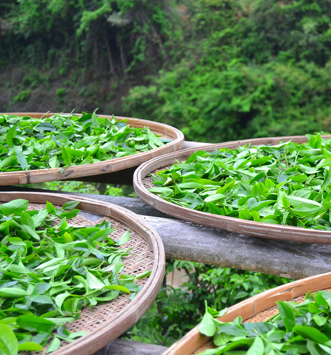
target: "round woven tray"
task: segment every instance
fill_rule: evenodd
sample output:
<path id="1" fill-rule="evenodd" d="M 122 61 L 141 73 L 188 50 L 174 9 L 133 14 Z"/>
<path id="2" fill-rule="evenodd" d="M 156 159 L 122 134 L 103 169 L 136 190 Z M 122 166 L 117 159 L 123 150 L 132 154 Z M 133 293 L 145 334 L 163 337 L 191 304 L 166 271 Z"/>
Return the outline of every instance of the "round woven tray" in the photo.
<path id="1" fill-rule="evenodd" d="M 61 168 L 6 172 L 0 172 L 0 186 L 8 185 L 37 183 L 49 181 L 70 179 L 74 178 L 106 174 L 137 166 L 150 159 L 161 155 L 179 150 L 182 148 L 184 141 L 184 136 L 182 132 L 175 128 L 165 124 L 139 119 L 115 116 L 117 120 L 127 119 L 126 123 L 132 127 L 142 128 L 147 127 L 154 133 L 166 139 L 172 140 L 163 146 L 149 151 L 128 156 L 95 163 L 73 166 L 66 169 L 61 173 Z M 46 115 L 42 113 L 25 113 L 8 113 L 19 116 L 28 116 L 36 118 L 47 117 L 51 116 L 51 113 Z M 105 118 L 110 116 L 102 115 L 98 115 L 98 117 Z"/>
<path id="2" fill-rule="evenodd" d="M 276 301 L 288 301 L 293 300 L 298 302 L 302 302 L 307 292 L 315 292 L 321 290 L 331 290 L 331 272 L 326 274 L 318 275 L 289 283 L 264 292 L 239 303 L 229 308 L 225 316 L 218 319 L 224 322 L 231 322 L 240 315 L 244 322 L 251 322 L 264 321 L 268 319 L 272 316 L 277 313 Z M 179 341 L 171 346 L 163 355 L 185 355 L 198 354 L 208 349 L 213 348 L 211 338 L 200 334 L 197 325 Z"/>
<path id="3" fill-rule="evenodd" d="M 117 239 L 128 229 L 131 234 L 131 239 L 124 247 L 132 247 L 132 255 L 123 259 L 125 268 L 122 272 L 126 274 L 135 275 L 151 269 L 151 275 L 138 281 L 138 286 L 143 287 L 136 297 L 130 302 L 130 294 L 121 295 L 113 301 L 96 306 L 93 312 L 88 306 L 83 310 L 79 319 L 67 325 L 69 331 L 86 331 L 90 333 L 70 344 L 62 343 L 60 349 L 52 354 L 57 355 L 64 355 L 75 354 L 86 355 L 91 354 L 103 347 L 108 343 L 115 339 L 138 321 L 141 316 L 146 312 L 156 297 L 161 287 L 165 271 L 165 255 L 162 241 L 156 232 L 145 222 L 141 218 L 130 211 L 115 205 L 75 196 L 45 193 L 11 192 L 2 192 L 0 196 L 0 202 L 7 202 L 18 198 L 30 200 L 29 209 L 37 209 L 48 201 L 56 205 L 62 205 L 69 201 L 81 201 L 77 207 L 81 210 L 80 214 L 68 223 L 82 226 L 99 224 L 103 219 L 110 220 L 116 231 L 111 234 L 112 238 Z M 33 354 L 42 354 L 40 351 Z"/>
<path id="4" fill-rule="evenodd" d="M 135 191 L 141 199 L 158 210 L 172 216 L 192 222 L 215 228 L 257 237 L 261 237 L 270 239 L 289 240 L 310 243 L 331 244 L 331 235 L 330 231 L 315 230 L 296 227 L 257 222 L 202 212 L 183 207 L 166 201 L 149 191 L 152 186 L 153 179 L 150 176 L 151 173 L 155 174 L 158 170 L 163 170 L 175 163 L 185 161 L 196 151 L 203 151 L 212 152 L 216 149 L 226 148 L 233 149 L 246 144 L 257 145 L 275 145 L 283 141 L 287 141 L 291 140 L 297 143 L 303 143 L 307 142 L 307 136 L 288 136 L 290 137 L 263 138 L 230 142 L 218 144 L 213 144 L 191 149 L 187 149 L 174 153 L 155 158 L 143 164 L 136 169 L 133 181 Z M 331 135 L 327 135 L 322 138 L 331 138 Z"/>

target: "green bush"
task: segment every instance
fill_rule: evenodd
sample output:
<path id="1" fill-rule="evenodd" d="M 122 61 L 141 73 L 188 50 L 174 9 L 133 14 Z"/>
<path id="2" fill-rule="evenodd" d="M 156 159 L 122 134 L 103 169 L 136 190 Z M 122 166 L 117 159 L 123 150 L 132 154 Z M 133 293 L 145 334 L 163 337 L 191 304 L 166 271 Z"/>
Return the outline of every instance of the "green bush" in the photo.
<path id="1" fill-rule="evenodd" d="M 328 69 L 320 68 L 312 63 L 300 63 L 290 66 L 276 62 L 260 65 L 248 65 L 236 63 L 223 69 L 211 68 L 207 70 L 205 66 L 200 64 L 191 70 L 186 62 L 182 62 L 174 71 L 162 73 L 154 80 L 154 84 L 148 87 L 137 87 L 131 90 L 130 95 L 124 99 L 124 107 L 127 112 L 139 117 L 149 118 L 170 124 L 182 129 L 188 140 L 196 140 L 210 142 L 217 142 L 255 137 L 304 134 L 327 129 L 327 123 L 323 120 L 331 115 L 331 97 L 328 93 L 331 89 L 330 79 L 331 75 Z"/>
<path id="2" fill-rule="evenodd" d="M 56 94 L 59 98 L 63 98 L 66 94 L 67 96 L 67 90 L 64 88 L 60 88 L 56 90 Z"/>
<path id="3" fill-rule="evenodd" d="M 45 80 L 45 79 L 44 75 L 37 70 L 33 68 L 29 68 L 27 73 L 25 74 L 23 78 L 22 83 L 25 87 L 35 88 L 41 85 Z"/>
<path id="4" fill-rule="evenodd" d="M 29 89 L 25 90 L 23 90 L 18 93 L 18 95 L 13 98 L 13 101 L 15 102 L 19 102 L 28 101 L 26 100 L 30 97 L 31 93 L 31 90 Z"/>
<path id="5" fill-rule="evenodd" d="M 268 289 L 290 282 L 291 280 L 279 277 L 235 269 L 218 267 L 191 262 L 167 260 L 167 274 L 175 269 L 184 270 L 188 277 L 188 281 L 183 282 L 179 288 L 174 288 L 164 284 L 155 301 L 151 307 L 141 319 L 129 330 L 123 336 L 123 338 L 135 341 L 139 341 L 167 346 L 171 345 L 182 337 L 190 330 L 200 322 L 205 310 L 205 301 L 207 301 L 209 306 L 213 308 L 222 309 L 228 307 Z"/>
<path id="6" fill-rule="evenodd" d="M 331 52 L 331 9 L 326 1 L 322 0 L 312 3 L 308 0 L 278 2 L 277 0 L 257 1 L 196 0 L 187 5 L 187 10 L 190 16 L 191 34 L 194 38 L 195 48 L 191 48 L 181 62 L 151 78 L 149 86 L 138 86 L 132 89 L 127 97 L 123 98 L 123 107 L 125 112 L 138 117 L 148 118 L 170 124 L 181 129 L 189 140 L 196 140 L 208 142 L 217 142 L 254 137 L 303 134 L 328 129 L 331 111 L 331 78 L 330 74 Z"/>
<path id="7" fill-rule="evenodd" d="M 128 71 L 133 69 L 139 72 L 143 67 L 154 72 L 169 58 L 168 48 L 181 36 L 175 9 L 176 1 L 161 1 L 151 2 L 143 0 L 89 0 L 83 1 L 67 0 L 28 0 L 20 1 L 2 0 L 0 6 L 0 63 L 4 60 L 6 64 L 25 62 L 36 68 L 56 66 L 60 75 L 68 75 L 71 68 L 92 68 L 100 72 L 109 71 L 110 76 L 123 75 Z"/>

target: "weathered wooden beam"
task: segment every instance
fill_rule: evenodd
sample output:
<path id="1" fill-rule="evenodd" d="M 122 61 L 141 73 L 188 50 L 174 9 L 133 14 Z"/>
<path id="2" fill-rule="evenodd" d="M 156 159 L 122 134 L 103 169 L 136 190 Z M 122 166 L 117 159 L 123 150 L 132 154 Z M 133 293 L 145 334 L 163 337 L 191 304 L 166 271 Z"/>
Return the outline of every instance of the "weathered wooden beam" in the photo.
<path id="1" fill-rule="evenodd" d="M 131 198 L 81 194 L 82 196 L 89 197 L 123 206 L 143 216 L 159 233 L 163 241 L 167 258 L 194 261 L 226 267 L 231 267 L 244 270 L 257 271 L 262 273 L 290 278 L 298 279 L 331 271 L 331 245 L 308 244 L 297 242 L 272 240 L 248 236 L 211 228 L 171 218 L 157 211 L 140 200 Z"/>
<path id="2" fill-rule="evenodd" d="M 150 344 L 138 342 L 129 341 L 129 340 L 116 339 L 116 340 L 112 342 L 105 347 L 94 354 L 95 355 L 153 355 L 160 355 L 164 353 L 167 347 Z"/>
<path id="3" fill-rule="evenodd" d="M 127 185 L 131 186 L 133 183 L 133 174 L 137 167 L 133 167 L 133 168 L 124 169 L 120 171 L 111 173 L 109 174 L 104 174 L 85 177 L 81 177 L 72 179 L 68 179 L 66 180 L 75 181 L 80 181 L 93 182 L 111 184 Z"/>
<path id="4" fill-rule="evenodd" d="M 331 245 L 308 244 L 304 243 L 279 241 L 248 236 L 215 229 L 174 219 L 146 216 L 145 220 L 157 230 L 163 241 L 167 258 L 192 261 L 245 270 L 254 271 L 277 276 L 298 279 L 331 271 Z"/>

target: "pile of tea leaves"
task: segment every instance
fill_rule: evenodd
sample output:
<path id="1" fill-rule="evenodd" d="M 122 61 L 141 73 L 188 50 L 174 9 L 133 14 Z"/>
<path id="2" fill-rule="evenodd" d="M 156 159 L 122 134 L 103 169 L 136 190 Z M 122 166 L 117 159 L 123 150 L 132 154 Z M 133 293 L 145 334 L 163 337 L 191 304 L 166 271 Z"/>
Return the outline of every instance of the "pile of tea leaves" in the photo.
<path id="1" fill-rule="evenodd" d="M 46 208 L 36 210 L 28 210 L 29 201 L 18 199 L 0 205 L 0 354 L 5 355 L 14 355 L 21 351 L 40 351 L 47 345 L 47 353 L 57 350 L 63 341 L 72 342 L 78 337 L 86 335 L 85 331 L 70 333 L 65 327 L 65 323 L 78 319 L 82 308 L 88 306 L 92 308 L 98 304 L 114 300 L 121 293 L 132 293 L 132 298 L 139 290 L 137 280 L 149 275 L 150 271 L 134 276 L 122 273 L 124 266 L 123 258 L 131 253 L 131 248 L 123 248 L 130 239 L 130 232 L 126 231 L 117 241 L 110 237 L 114 230 L 110 221 L 104 221 L 100 224 L 85 227 L 70 225 L 67 220 L 75 217 L 80 211 L 75 208 L 79 202 L 74 201 L 68 202 L 59 208 L 47 201 Z"/>
<path id="2" fill-rule="evenodd" d="M 304 354 L 321 355 L 331 354 L 331 315 L 330 311 L 331 303 L 331 292 L 325 291 L 320 291 L 313 295 L 307 294 L 304 302 L 298 303 L 291 301 L 277 301 L 277 305 L 279 313 L 268 320 L 263 322 L 242 323 L 242 318 L 238 317 L 232 322 L 223 322 L 214 318 L 223 316 L 226 312 L 226 308 L 221 313 L 211 308 L 206 305 L 206 312 L 199 326 L 199 332 L 212 338 L 215 348 L 204 351 L 200 355 L 218 355 L 222 354 L 233 355 L 279 355 L 283 354 L 294 355 Z"/>
<path id="3" fill-rule="evenodd" d="M 168 169 L 160 171 L 153 176 L 155 186 L 149 190 L 168 201 L 190 209 L 248 220 L 316 229 L 331 230 L 331 140 L 327 140 L 318 135 L 307 135 L 308 143 L 300 144 L 289 141 L 272 146 L 243 146 L 232 150 L 225 148 L 210 153 L 203 151 L 198 151 L 193 154 L 184 162 L 175 164 Z"/>
<path id="4" fill-rule="evenodd" d="M 34 118 L 26 116 L 22 117 L 13 115 L 0 114 L 0 171 L 4 172 L 64 167 L 93 163 L 127 156 L 154 149 L 164 145 L 168 141 L 159 138 L 147 128 L 134 128 L 126 124 L 126 120 L 118 121 L 115 117 L 101 118 L 94 113 L 90 114 L 83 112 L 81 116 L 73 114 L 55 114 L 48 118 Z"/>

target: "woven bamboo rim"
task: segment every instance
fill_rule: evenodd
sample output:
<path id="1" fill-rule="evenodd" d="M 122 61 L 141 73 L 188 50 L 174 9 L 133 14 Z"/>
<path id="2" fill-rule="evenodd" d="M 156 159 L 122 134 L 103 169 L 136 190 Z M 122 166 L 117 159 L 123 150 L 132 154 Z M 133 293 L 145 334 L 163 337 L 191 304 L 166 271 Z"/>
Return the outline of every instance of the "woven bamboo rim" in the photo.
<path id="1" fill-rule="evenodd" d="M 74 178 L 106 174 L 137 166 L 150 159 L 161 155 L 179 150 L 182 148 L 184 141 L 184 136 L 182 132 L 175 128 L 165 124 L 140 119 L 115 116 L 119 120 L 127 119 L 127 124 L 133 127 L 141 128 L 148 127 L 152 132 L 164 138 L 173 140 L 163 146 L 146 152 L 142 152 L 131 156 L 123 157 L 100 162 L 69 167 L 61 173 L 61 168 L 32 170 L 24 171 L 0 172 L 0 186 L 18 184 L 24 184 L 37 183 L 49 181 L 70 179 Z M 54 115 L 51 113 L 46 114 L 40 113 L 18 112 L 20 113 L 7 113 L 19 116 L 29 116 L 35 118 L 48 117 Z M 98 115 L 98 117 L 105 118 L 110 116 L 104 115 Z"/>
<path id="2" fill-rule="evenodd" d="M 94 224 L 99 223 L 104 217 L 110 219 L 114 228 L 119 229 L 118 237 L 122 234 L 121 230 L 131 230 L 132 252 L 138 257 L 131 260 L 131 271 L 133 275 L 150 269 L 152 274 L 139 285 L 143 287 L 133 300 L 129 301 L 130 295 L 123 295 L 112 301 L 95 307 L 95 313 L 86 307 L 82 313 L 81 318 L 69 324 L 67 328 L 72 331 L 89 330 L 89 334 L 69 344 L 62 344 L 60 349 L 51 354 L 58 355 L 70 355 L 74 354 L 87 355 L 92 354 L 119 336 L 138 321 L 141 316 L 147 311 L 156 297 L 161 287 L 165 272 L 165 255 L 162 241 L 156 231 L 141 218 L 132 212 L 116 205 L 75 196 L 49 193 L 11 192 L 0 192 L 0 202 L 7 202 L 17 198 L 27 199 L 33 204 L 45 204 L 47 200 L 55 205 L 62 205 L 69 201 L 81 201 L 77 208 L 83 211 L 83 215 L 78 222 L 74 220 L 75 224 L 84 224 L 84 213 L 87 212 L 98 220 Z M 85 218 L 85 222 L 92 222 Z"/>
<path id="3" fill-rule="evenodd" d="M 315 292 L 321 290 L 326 290 L 331 288 L 331 273 L 327 273 L 292 282 L 261 293 L 237 304 L 229 308 L 225 316 L 218 318 L 224 322 L 229 322 L 241 315 L 243 322 L 263 321 L 278 312 L 274 310 L 277 300 L 284 301 L 294 300 L 299 302 L 303 300 L 306 293 L 310 291 Z M 203 335 L 199 333 L 198 326 L 196 326 L 179 341 L 171 346 L 163 355 L 186 355 L 197 354 L 209 348 L 213 348 L 211 338 Z"/>
<path id="4" fill-rule="evenodd" d="M 220 229 L 251 236 L 273 239 L 304 242 L 308 243 L 331 244 L 331 233 L 327 231 L 307 229 L 298 227 L 278 225 L 244 220 L 237 218 L 217 215 L 194 210 L 176 205 L 167 201 L 152 193 L 148 189 L 152 187 L 150 173 L 156 173 L 156 171 L 165 169 L 178 161 L 181 162 L 187 160 L 194 152 L 203 150 L 204 151 L 211 152 L 217 149 L 225 148 L 234 149 L 245 144 L 258 145 L 275 145 L 283 141 L 287 141 L 291 140 L 297 143 L 303 143 L 307 142 L 307 136 L 289 136 L 285 137 L 265 138 L 243 140 L 203 146 L 197 148 L 187 149 L 174 153 L 155 158 L 143 164 L 135 170 L 133 181 L 135 191 L 141 199 L 158 210 L 171 216 L 218 229 Z M 331 135 L 325 135 L 323 138 L 330 139 Z"/>

